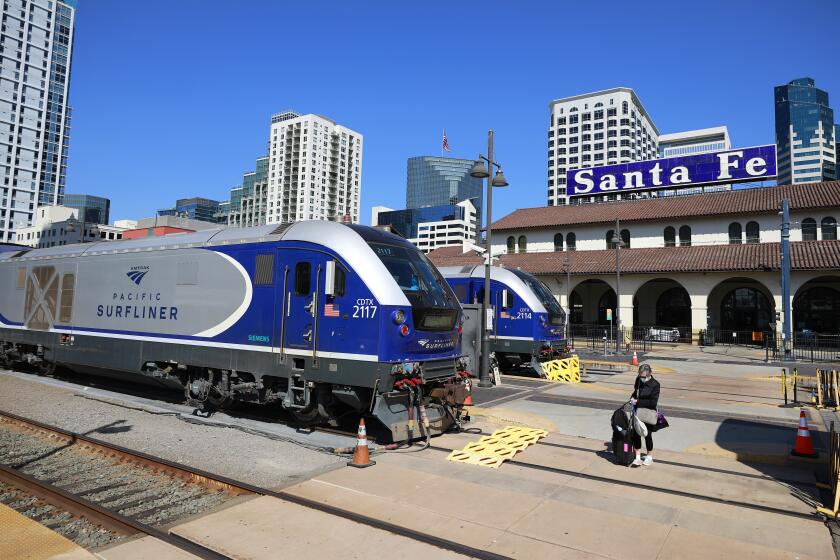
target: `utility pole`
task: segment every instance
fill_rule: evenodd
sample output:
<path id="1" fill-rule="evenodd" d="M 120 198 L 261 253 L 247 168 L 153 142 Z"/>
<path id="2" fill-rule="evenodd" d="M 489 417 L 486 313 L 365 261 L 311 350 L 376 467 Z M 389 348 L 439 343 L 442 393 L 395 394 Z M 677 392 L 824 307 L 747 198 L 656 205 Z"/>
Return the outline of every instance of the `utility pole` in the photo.
<path id="1" fill-rule="evenodd" d="M 790 359 L 793 342 L 791 338 L 791 316 L 790 293 L 790 276 L 791 272 L 790 253 L 790 232 L 789 199 L 783 199 L 781 203 L 782 223 L 781 266 L 782 271 L 781 283 L 783 318 L 783 347 L 785 360 Z"/>

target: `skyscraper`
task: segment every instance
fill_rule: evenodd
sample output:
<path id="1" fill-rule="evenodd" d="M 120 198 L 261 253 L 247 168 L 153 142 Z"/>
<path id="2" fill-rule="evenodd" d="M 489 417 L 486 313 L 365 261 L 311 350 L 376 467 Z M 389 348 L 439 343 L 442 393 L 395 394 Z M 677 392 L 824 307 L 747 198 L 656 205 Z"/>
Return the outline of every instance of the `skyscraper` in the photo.
<path id="1" fill-rule="evenodd" d="M 362 135 L 325 117 L 312 114 L 302 115 L 288 111 L 273 115 L 269 140 L 268 196 L 267 220 L 262 223 L 281 223 L 312 219 L 342 221 L 347 215 L 353 223 L 359 223 L 359 212 L 362 164 Z"/>
<path id="2" fill-rule="evenodd" d="M 86 222 L 98 224 L 108 224 L 110 216 L 110 201 L 108 198 L 83 194 L 65 194 L 63 205 L 68 208 L 74 208 L 79 210 L 78 218 Z"/>
<path id="3" fill-rule="evenodd" d="M 774 90 L 778 178 L 778 184 L 814 182 L 836 179 L 836 155 L 834 133 L 834 114 L 829 105 L 828 93 L 815 87 L 814 79 L 806 77 L 793 80 L 786 85 L 776 86 Z"/>
<path id="4" fill-rule="evenodd" d="M 75 10 L 75 0 L 6 0 L 3 4 L 3 23 L 0 39 L 2 46 L 2 61 L 0 67 L 0 195 L 0 241 L 12 241 L 14 228 L 31 225 L 36 206 L 61 204 L 64 192 L 69 138 L 70 111 L 68 96 Z"/>
<path id="5" fill-rule="evenodd" d="M 201 197 L 195 197 L 186 199 L 177 199 L 175 207 L 161 210 L 158 211 L 158 216 L 174 216 L 185 217 L 190 219 L 216 223 L 220 210 L 220 201 L 209 199 Z"/>
<path id="6" fill-rule="evenodd" d="M 568 203 L 566 192 L 566 177 L 569 170 L 653 159 L 658 157 L 658 130 L 633 90 L 624 86 L 555 100 L 549 104 L 550 118 L 548 133 L 548 185 L 547 198 L 549 206 Z M 623 195 L 610 195 L 610 200 Z M 598 197 L 580 197 L 589 200 Z"/>
<path id="7" fill-rule="evenodd" d="M 420 156 L 407 159 L 406 209 L 416 209 L 432 206 L 453 205 L 469 199 L 477 211 L 479 225 L 481 225 L 482 208 L 483 180 L 472 177 L 469 173 L 475 161 L 462 159 L 430 156 Z"/>
<path id="8" fill-rule="evenodd" d="M 244 174 L 242 185 L 232 188 L 226 213 L 219 213 L 226 216 L 226 224 L 235 227 L 248 227 L 266 224 L 268 203 L 267 197 L 269 156 L 264 156 L 256 160 L 255 170 Z"/>

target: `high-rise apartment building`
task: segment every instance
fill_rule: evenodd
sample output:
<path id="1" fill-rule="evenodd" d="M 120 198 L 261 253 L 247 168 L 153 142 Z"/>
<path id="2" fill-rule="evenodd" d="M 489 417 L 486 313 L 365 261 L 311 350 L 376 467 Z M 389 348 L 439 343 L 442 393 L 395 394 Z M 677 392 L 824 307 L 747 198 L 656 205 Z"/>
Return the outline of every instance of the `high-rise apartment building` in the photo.
<path id="1" fill-rule="evenodd" d="M 227 208 L 225 224 L 235 227 L 248 227 L 266 224 L 268 216 L 268 176 L 269 156 L 264 156 L 256 160 L 255 170 L 244 174 L 242 185 L 231 189 L 230 198 Z"/>
<path id="2" fill-rule="evenodd" d="M 37 206 L 61 204 L 64 191 L 69 140 L 70 111 L 68 96 L 75 11 L 75 2 L 71 0 L 4 0 L 2 12 L 3 18 L 0 36 L 0 154 L 0 241 L 13 241 L 15 228 L 31 225 Z"/>
<path id="3" fill-rule="evenodd" d="M 567 170 L 653 159 L 658 158 L 658 141 L 659 131 L 633 90 L 624 86 L 555 100 L 549 104 L 550 118 L 548 133 L 548 206 L 567 204 L 566 187 Z M 575 202 L 594 201 L 597 197 L 578 197 Z M 615 199 L 623 195 L 609 195 L 607 199 Z"/>
<path id="4" fill-rule="evenodd" d="M 363 139 L 362 135 L 325 117 L 312 114 L 303 115 L 289 111 L 273 115 L 269 140 L 268 201 L 266 223 L 281 223 L 312 219 L 359 222 Z"/>
<path id="5" fill-rule="evenodd" d="M 816 87 L 813 79 L 805 77 L 791 81 L 786 85 L 776 86 L 774 90 L 778 180 L 778 184 L 789 184 L 833 180 L 837 178 L 834 114 L 829 105 L 829 97 L 827 92 Z"/>
<path id="6" fill-rule="evenodd" d="M 475 162 L 471 160 L 444 157 L 426 156 L 408 158 L 407 165 L 406 209 L 416 209 L 433 206 L 454 205 L 466 200 L 470 200 L 478 216 L 479 227 L 482 222 L 482 210 L 483 180 L 470 176 L 469 172 Z"/>
<path id="7" fill-rule="evenodd" d="M 63 206 L 69 208 L 74 208 L 79 210 L 77 218 L 86 222 L 98 224 L 108 224 L 110 217 L 110 201 L 108 198 L 91 195 L 81 194 L 64 194 Z"/>

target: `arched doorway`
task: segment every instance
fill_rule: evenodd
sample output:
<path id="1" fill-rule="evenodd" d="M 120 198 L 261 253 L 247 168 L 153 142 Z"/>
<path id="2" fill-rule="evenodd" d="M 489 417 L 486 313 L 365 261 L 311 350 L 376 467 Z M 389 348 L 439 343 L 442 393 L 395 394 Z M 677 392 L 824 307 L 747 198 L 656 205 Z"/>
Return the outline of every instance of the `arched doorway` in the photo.
<path id="1" fill-rule="evenodd" d="M 817 278 L 807 282 L 797 291 L 793 303 L 793 331 L 797 333 L 805 331 L 821 334 L 840 334 L 840 276 Z"/>
<path id="2" fill-rule="evenodd" d="M 728 278 L 716 285 L 710 292 L 708 298 L 708 327 L 715 343 L 763 345 L 768 336 L 773 340 L 775 336 L 775 304 L 772 294 L 762 282 L 748 277 Z"/>
<path id="3" fill-rule="evenodd" d="M 647 282 L 640 287 L 634 296 L 634 336 L 674 342 L 683 342 L 690 343 L 692 338 L 692 328 L 691 301 L 688 292 L 681 284 L 674 280 L 666 278 L 657 278 Z"/>
<path id="4" fill-rule="evenodd" d="M 755 287 L 738 287 L 730 291 L 723 297 L 720 308 L 721 328 L 725 330 L 736 331 L 765 332 L 770 330 L 771 316 L 771 305 L 764 293 Z"/>
<path id="5" fill-rule="evenodd" d="M 614 323 L 616 298 L 614 290 L 604 281 L 596 279 L 589 279 L 578 284 L 570 294 L 570 300 L 571 304 L 569 317 L 571 332 L 583 336 L 593 327 L 600 326 L 607 326 Z M 612 319 L 607 320 L 608 314 Z"/>

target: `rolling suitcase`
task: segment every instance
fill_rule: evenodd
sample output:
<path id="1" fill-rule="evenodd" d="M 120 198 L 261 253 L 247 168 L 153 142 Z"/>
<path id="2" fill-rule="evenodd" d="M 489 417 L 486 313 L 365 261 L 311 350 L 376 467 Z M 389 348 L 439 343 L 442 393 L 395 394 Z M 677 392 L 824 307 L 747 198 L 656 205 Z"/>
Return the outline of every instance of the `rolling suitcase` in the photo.
<path id="1" fill-rule="evenodd" d="M 614 458 L 614 463 L 625 466 L 630 466 L 635 458 L 635 452 L 632 441 L 632 432 L 631 421 L 626 411 L 624 405 L 614 412 L 611 420 L 612 432 L 612 442 Z"/>

